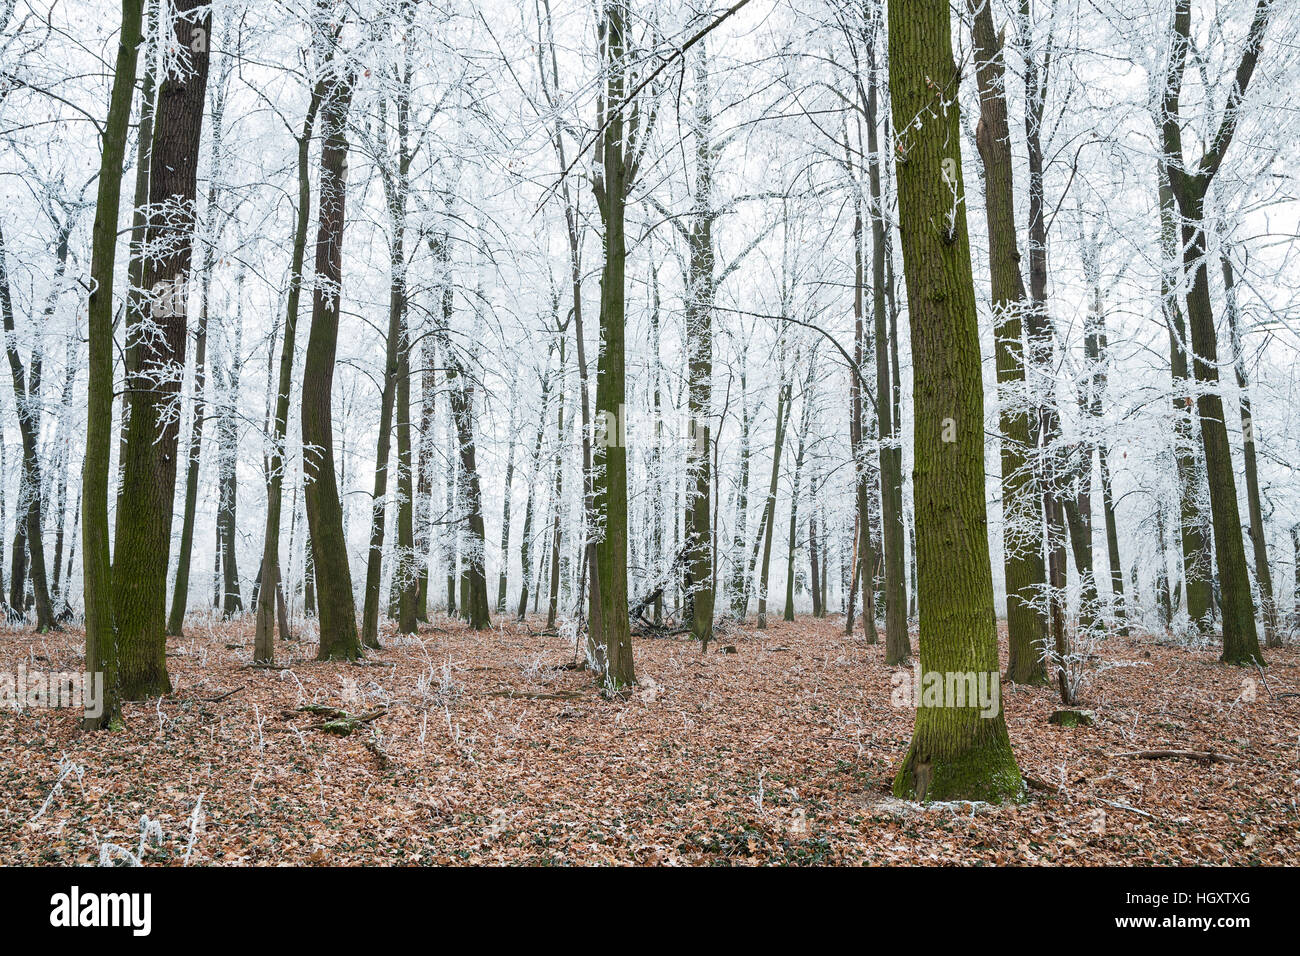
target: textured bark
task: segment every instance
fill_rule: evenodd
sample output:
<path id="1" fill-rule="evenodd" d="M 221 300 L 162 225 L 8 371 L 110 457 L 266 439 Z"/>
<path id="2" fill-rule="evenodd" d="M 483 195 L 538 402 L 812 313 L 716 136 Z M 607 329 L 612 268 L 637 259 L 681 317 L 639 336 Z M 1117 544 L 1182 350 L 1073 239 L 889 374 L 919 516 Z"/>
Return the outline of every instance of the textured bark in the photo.
<path id="1" fill-rule="evenodd" d="M 322 138 L 318 235 L 316 246 L 312 320 L 302 377 L 302 428 L 307 513 L 311 536 L 320 632 L 318 660 L 357 659 L 362 655 L 334 461 L 331 394 L 338 336 L 342 267 L 342 244 L 345 216 L 347 151 L 346 120 L 352 98 L 351 77 L 331 81 L 322 108 Z"/>
<path id="2" fill-rule="evenodd" d="M 150 247 L 162 246 L 164 251 L 145 259 L 142 282 L 150 297 L 150 320 L 155 329 L 133 342 L 134 352 L 127 373 L 127 413 L 124 425 L 123 492 L 119 498 L 114 549 L 114 607 L 118 636 L 121 691 L 125 699 L 136 700 L 171 692 L 166 665 L 166 590 L 176 472 L 179 419 L 174 407 L 179 398 L 187 335 L 187 295 L 195 219 L 196 180 L 208 74 L 211 15 L 199 0 L 175 0 L 175 39 L 189 68 L 162 77 L 154 123 L 147 226 Z"/>
<path id="3" fill-rule="evenodd" d="M 228 80 L 233 68 L 233 57 L 225 56 L 212 94 L 209 179 L 205 210 L 205 231 L 209 234 L 203 246 L 200 274 L 201 285 L 198 322 L 195 338 L 192 421 L 185 459 L 185 489 L 180 540 L 167 632 L 168 636 L 182 636 L 187 607 L 203 433 L 206 416 L 204 396 L 212 276 L 216 260 L 217 243 L 221 228 L 218 204 L 218 187 L 224 156 L 224 119 Z M 230 22 L 227 18 L 225 37 L 230 37 Z"/>
<path id="4" fill-rule="evenodd" d="M 82 477 L 83 588 L 86 613 L 86 672 L 104 676 L 104 706 L 101 715 L 84 721 L 86 730 L 111 729 L 121 721 L 117 645 L 114 621 L 108 515 L 109 478 L 112 432 L 113 374 L 113 283 L 122 172 L 135 82 L 138 51 L 142 38 L 142 0 L 123 0 L 113 83 L 104 127 L 90 266 L 91 289 L 88 306 L 88 373 L 87 428 Z"/>
<path id="5" fill-rule="evenodd" d="M 900 131 L 898 163 L 899 220 L 913 344 L 915 425 L 914 462 L 920 614 L 920 665 L 923 673 L 985 673 L 997 678 L 998 658 L 985 508 L 983 458 L 983 399 L 977 317 L 963 198 L 957 95 L 959 76 L 952 54 L 948 4 L 942 0 L 889 4 L 889 73 L 894 125 Z M 894 782 L 895 796 L 922 800 L 973 799 L 996 801 L 1020 795 L 1021 781 L 1000 706 L 994 717 L 981 717 L 978 706 L 928 706 L 923 698 L 917 710 L 912 742 Z"/>
<path id="6" fill-rule="evenodd" d="M 687 605 L 692 637 L 700 642 L 705 651 L 712 637 L 715 600 L 712 540 L 710 425 L 713 361 L 713 312 L 716 282 L 713 225 L 717 214 L 713 206 L 713 185 L 715 158 L 710 76 L 705 48 L 701 42 L 695 58 L 695 103 L 692 123 L 695 140 L 694 203 L 687 232 L 688 266 L 685 313 L 687 375 L 687 406 L 690 442 L 687 457 L 686 520 L 686 543 Z"/>
<path id="7" fill-rule="evenodd" d="M 1026 296 L 1020 269 L 1020 255 L 1016 241 L 1012 154 L 1004 83 L 1005 61 L 989 3 L 969 0 L 967 6 L 973 16 L 972 36 L 981 113 L 975 132 L 984 172 L 998 390 L 1003 523 L 1003 543 L 1009 651 L 1006 679 L 1015 683 L 1045 684 L 1046 619 L 1037 603 L 1046 585 L 1041 497 L 1029 454 L 1031 444 L 1029 415 L 1024 406 L 1026 377 L 1023 320 Z"/>

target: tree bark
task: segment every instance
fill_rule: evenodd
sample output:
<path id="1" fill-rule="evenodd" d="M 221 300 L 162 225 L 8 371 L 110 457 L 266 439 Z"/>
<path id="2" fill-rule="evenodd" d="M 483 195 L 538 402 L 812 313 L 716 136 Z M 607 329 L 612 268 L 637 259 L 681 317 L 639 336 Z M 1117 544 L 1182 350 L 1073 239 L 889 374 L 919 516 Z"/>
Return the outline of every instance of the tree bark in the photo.
<path id="1" fill-rule="evenodd" d="M 171 692 L 166 665 L 166 590 L 176 472 L 179 418 L 175 411 L 184 367 L 187 332 L 187 293 L 192 254 L 199 147 L 204 116 L 211 30 L 211 12 L 198 0 L 175 0 L 175 41 L 189 63 L 161 80 L 153 132 L 147 226 L 150 247 L 161 246 L 166 251 L 146 257 L 141 284 L 149 297 L 149 319 L 141 318 L 127 373 L 127 412 L 124 430 L 123 494 L 119 498 L 114 549 L 113 582 L 122 696 L 133 701 Z M 142 335 L 146 323 L 154 327 Z"/>
<path id="2" fill-rule="evenodd" d="M 109 103 L 101 143 L 102 147 L 90 266 L 91 289 L 88 306 L 88 375 L 87 426 L 82 478 L 83 585 L 86 614 L 86 672 L 104 675 L 104 705 L 99 715 L 86 717 L 83 725 L 87 730 L 112 729 L 120 723 L 117 640 L 114 624 L 108 514 L 109 479 L 112 433 L 113 375 L 113 284 L 122 173 L 135 83 L 138 51 L 142 41 L 142 0 L 122 0 L 120 31 Z"/>
<path id="3" fill-rule="evenodd" d="M 330 80 L 322 108 L 322 138 L 318 235 L 316 246 L 312 323 L 306 351 L 302 385 L 302 429 L 307 513 L 312 542 L 320 630 L 319 660 L 353 660 L 362 656 L 334 461 L 331 393 L 338 337 L 342 268 L 342 244 L 345 216 L 347 151 L 346 122 L 352 94 L 352 76 Z"/>
<path id="4" fill-rule="evenodd" d="M 973 17 L 972 36 L 981 113 L 976 130 L 976 142 L 984 170 L 999 406 L 1004 565 L 1007 599 L 1008 651 L 1007 681 L 1038 685 L 1046 682 L 1044 645 L 1047 637 L 1046 619 L 1037 603 L 1046 586 L 1041 499 L 1036 474 L 1028 455 L 1031 447 L 1029 412 L 1024 406 L 1026 378 L 1023 323 L 1026 295 L 1020 271 L 1020 255 L 1016 242 L 1012 154 L 1004 83 L 1005 65 L 1002 46 L 995 29 L 990 3 L 970 0 L 966 4 Z"/>
<path id="5" fill-rule="evenodd" d="M 959 73 L 953 61 L 948 4 L 942 0 L 915 0 L 905 6 L 889 3 L 888 41 L 890 89 L 895 129 L 899 131 L 897 168 L 900 229 L 913 344 L 915 425 L 914 462 L 920 615 L 920 666 L 923 673 L 976 673 L 998 678 L 997 640 L 992 626 L 994 606 L 986 521 L 983 457 L 983 401 L 977 316 L 963 199 L 957 98 Z M 895 796 L 921 800 L 973 799 L 995 801 L 1018 796 L 1022 785 L 1000 706 L 992 717 L 983 717 L 978 706 L 929 706 L 923 697 L 917 710 L 912 742 L 894 781 Z"/>

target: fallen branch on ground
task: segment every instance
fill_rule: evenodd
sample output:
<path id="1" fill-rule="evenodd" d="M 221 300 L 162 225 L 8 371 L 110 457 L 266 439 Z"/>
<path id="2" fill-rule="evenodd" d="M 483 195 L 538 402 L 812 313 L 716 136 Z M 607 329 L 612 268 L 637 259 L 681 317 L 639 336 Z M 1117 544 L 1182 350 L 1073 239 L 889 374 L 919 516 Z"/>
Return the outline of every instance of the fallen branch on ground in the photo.
<path id="1" fill-rule="evenodd" d="M 1210 751 L 1172 750 L 1145 750 L 1114 754 L 1113 757 L 1125 757 L 1145 759 L 1175 759 L 1182 758 L 1196 760 L 1202 762 L 1213 763 L 1217 762 L 1239 764 L 1246 763 L 1244 759 Z"/>

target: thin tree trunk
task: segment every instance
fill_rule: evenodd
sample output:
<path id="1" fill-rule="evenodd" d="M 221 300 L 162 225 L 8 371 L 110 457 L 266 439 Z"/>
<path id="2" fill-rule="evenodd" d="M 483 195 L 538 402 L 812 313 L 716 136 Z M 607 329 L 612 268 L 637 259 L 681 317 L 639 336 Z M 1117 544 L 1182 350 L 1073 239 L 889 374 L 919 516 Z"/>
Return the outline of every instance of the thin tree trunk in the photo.
<path id="1" fill-rule="evenodd" d="M 296 334 L 304 276 L 304 265 L 310 218 L 311 192 L 309 157 L 310 145 L 321 104 L 327 92 L 326 80 L 322 77 L 314 84 L 297 144 L 298 197 L 285 315 L 268 468 L 268 498 L 263 544 L 262 575 L 256 609 L 254 661 L 270 663 L 274 660 L 273 624 L 270 583 L 280 579 L 279 545 L 283 491 L 285 445 L 296 348 Z M 308 579 L 308 595 L 312 589 L 310 554 L 308 550 L 305 575 Z M 288 640 L 291 636 L 286 626 L 281 626 L 280 640 Z M 316 23 L 312 29 L 324 29 L 324 25 Z"/>
<path id="2" fill-rule="evenodd" d="M 791 400 L 791 386 L 789 382 L 778 385 L 772 467 L 768 493 L 760 530 L 762 545 L 762 562 L 758 582 L 757 628 L 766 629 L 767 600 L 771 551 L 780 465 Z"/>
<path id="3" fill-rule="evenodd" d="M 1256 447 L 1256 432 L 1253 420 L 1251 397 L 1239 324 L 1236 296 L 1234 271 L 1227 253 L 1220 256 L 1226 299 L 1225 309 L 1230 332 L 1236 379 L 1239 392 L 1240 414 L 1242 424 L 1244 465 L 1250 523 L 1250 535 L 1263 614 L 1266 646 L 1272 648 L 1282 645 L 1267 546 L 1259 486 Z"/>
<path id="4" fill-rule="evenodd" d="M 331 80 L 322 107 L 322 139 L 318 236 L 316 250 L 312 321 L 302 376 L 302 431 L 307 510 L 317 588 L 320 640 L 318 660 L 357 659 L 362 655 L 334 461 L 331 393 L 338 335 L 342 269 L 342 245 L 345 211 L 347 151 L 346 122 L 352 94 L 352 76 Z"/>

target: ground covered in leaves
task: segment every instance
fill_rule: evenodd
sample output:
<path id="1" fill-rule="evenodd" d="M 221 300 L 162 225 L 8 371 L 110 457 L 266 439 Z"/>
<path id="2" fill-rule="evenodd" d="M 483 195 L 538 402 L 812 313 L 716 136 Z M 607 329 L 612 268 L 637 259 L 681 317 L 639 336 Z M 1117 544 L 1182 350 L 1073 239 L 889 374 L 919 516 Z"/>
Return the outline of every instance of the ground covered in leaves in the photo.
<path id="1" fill-rule="evenodd" d="M 1096 715 L 1093 726 L 1064 728 L 1047 723 L 1058 702 L 1051 688 L 1003 688 L 1007 722 L 1020 765 L 1036 782 L 1018 805 L 914 804 L 893 800 L 888 787 L 911 734 L 912 711 L 891 705 L 891 674 L 880 646 L 843 636 L 837 620 L 731 628 L 705 655 L 682 638 L 641 639 L 635 647 L 639 687 L 626 699 L 604 699 L 585 672 L 564 667 L 575 659 L 573 638 L 540 633 L 538 621 L 476 633 L 441 619 L 412 639 L 388 635 L 362 665 L 315 663 L 308 622 L 304 641 L 276 645 L 281 670 L 251 669 L 252 623 L 191 621 L 186 637 L 170 641 L 167 659 L 175 690 L 169 698 L 126 705 L 124 730 L 86 735 L 71 711 L 0 710 L 0 864 L 494 864 L 1300 864 L 1300 650 L 1270 650 L 1267 676 L 1218 664 L 1212 646 L 1187 647 L 1158 636 L 1110 637 L 1100 644 L 1085 703 Z M 71 630 L 49 635 L 0 631 L 0 672 L 80 670 L 83 635 Z M 1241 762 L 1124 757 L 1149 748 L 1217 751 Z"/>

